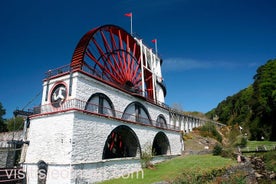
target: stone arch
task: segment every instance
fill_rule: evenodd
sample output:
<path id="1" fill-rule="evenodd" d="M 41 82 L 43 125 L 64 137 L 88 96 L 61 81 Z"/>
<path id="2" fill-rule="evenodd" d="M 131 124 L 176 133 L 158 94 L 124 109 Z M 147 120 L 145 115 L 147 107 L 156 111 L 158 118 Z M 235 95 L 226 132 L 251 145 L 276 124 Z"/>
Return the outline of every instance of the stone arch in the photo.
<path id="1" fill-rule="evenodd" d="M 92 112 L 106 115 L 115 117 L 115 111 L 114 106 L 112 102 L 108 96 L 102 93 L 96 93 L 92 95 L 91 96 L 87 102 L 85 108 L 85 110 Z"/>
<path id="2" fill-rule="evenodd" d="M 158 127 L 167 128 L 167 123 L 165 118 L 163 114 L 160 114 L 157 118 L 156 122 L 156 126 Z"/>
<path id="3" fill-rule="evenodd" d="M 139 140 L 135 132 L 129 127 L 125 125 L 120 125 L 111 131 L 111 132 L 108 136 L 104 147 L 103 154 L 102 158 L 105 159 L 119 158 L 128 157 L 140 157 L 141 149 L 140 145 Z"/>
<path id="4" fill-rule="evenodd" d="M 141 103 L 136 101 L 129 104 L 124 111 L 123 116 L 122 114 L 122 119 L 128 120 L 130 121 L 139 122 L 145 124 L 152 125 L 151 119 L 148 111 L 144 105 Z"/>
<path id="5" fill-rule="evenodd" d="M 154 155 L 165 155 L 170 154 L 170 144 L 168 139 L 165 133 L 163 132 L 158 132 L 155 137 L 153 142 L 152 149 Z"/>

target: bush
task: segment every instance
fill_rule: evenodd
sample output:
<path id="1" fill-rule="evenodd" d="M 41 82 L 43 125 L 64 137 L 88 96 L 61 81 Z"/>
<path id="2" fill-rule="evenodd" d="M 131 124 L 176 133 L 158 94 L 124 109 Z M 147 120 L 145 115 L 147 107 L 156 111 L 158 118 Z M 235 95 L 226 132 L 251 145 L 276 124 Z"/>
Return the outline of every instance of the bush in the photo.
<path id="1" fill-rule="evenodd" d="M 230 158 L 234 160 L 236 159 L 236 154 L 234 152 L 233 148 L 230 148 L 226 149 L 222 149 L 220 156 L 221 154 L 221 156 L 226 158 Z"/>
<path id="2" fill-rule="evenodd" d="M 222 151 L 222 146 L 218 144 L 217 143 L 214 147 L 213 151 L 213 155 L 221 155 Z"/>
<path id="3" fill-rule="evenodd" d="M 182 137 L 184 141 L 189 140 L 187 139 L 192 139 L 193 137 L 192 136 L 188 134 L 184 134 Z"/>
<path id="4" fill-rule="evenodd" d="M 240 136 L 237 136 L 235 142 L 232 143 L 232 146 L 237 147 L 243 148 L 246 147 L 247 143 L 247 139 L 242 135 L 238 135 Z"/>
<path id="5" fill-rule="evenodd" d="M 267 169 L 272 171 L 276 172 L 276 153 L 275 151 L 272 151 L 264 153 L 262 155 L 264 159 L 265 164 Z"/>
<path id="6" fill-rule="evenodd" d="M 222 168 L 220 169 L 213 169 L 209 171 L 201 171 L 198 173 L 197 173 L 193 171 L 187 172 L 187 171 L 182 173 L 179 177 L 172 182 L 172 183 L 179 184 L 196 184 L 209 183 L 216 179 L 217 177 L 221 176 L 227 172 L 226 168 Z"/>
<path id="7" fill-rule="evenodd" d="M 154 165 L 151 162 L 152 158 L 153 160 L 154 151 L 153 151 L 150 143 L 146 143 L 144 147 L 145 149 L 142 151 L 141 156 L 141 164 L 142 168 L 150 168 Z"/>
<path id="8" fill-rule="evenodd" d="M 218 131 L 217 132 L 216 126 L 212 123 L 208 122 L 206 123 L 200 128 L 200 132 L 202 136 L 206 137 L 208 136 L 213 138 L 220 142 L 222 142 L 222 137 Z"/>
<path id="9" fill-rule="evenodd" d="M 246 147 L 247 143 L 247 139 L 244 137 L 241 138 L 240 147 Z"/>

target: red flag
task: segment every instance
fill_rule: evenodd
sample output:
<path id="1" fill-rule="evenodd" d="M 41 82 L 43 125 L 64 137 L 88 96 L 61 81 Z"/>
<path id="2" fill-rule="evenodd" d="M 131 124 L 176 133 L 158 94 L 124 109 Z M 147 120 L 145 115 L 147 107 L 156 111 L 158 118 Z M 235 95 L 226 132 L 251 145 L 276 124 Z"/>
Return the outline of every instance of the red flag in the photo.
<path id="1" fill-rule="evenodd" d="M 132 17 L 132 13 L 128 13 L 124 14 L 124 15 L 128 17 Z"/>
<path id="2" fill-rule="evenodd" d="M 156 43 L 156 41 L 158 40 L 154 39 L 153 38 L 152 43 Z"/>

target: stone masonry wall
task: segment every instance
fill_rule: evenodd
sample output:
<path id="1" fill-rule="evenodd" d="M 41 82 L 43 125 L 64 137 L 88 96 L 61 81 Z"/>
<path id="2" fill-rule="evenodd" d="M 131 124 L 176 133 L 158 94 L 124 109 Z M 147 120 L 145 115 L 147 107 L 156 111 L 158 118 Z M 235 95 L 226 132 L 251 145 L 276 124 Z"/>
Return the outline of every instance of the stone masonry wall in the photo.
<path id="1" fill-rule="evenodd" d="M 142 150 L 144 149 L 144 145 L 148 143 L 152 144 L 153 140 L 157 133 L 161 131 L 165 133 L 169 140 L 171 155 L 179 155 L 181 152 L 181 145 L 180 136 L 178 132 L 164 130 L 153 127 L 144 126 L 133 124 L 123 122 L 123 121 L 111 119 L 99 116 L 94 116 L 77 111 L 73 111 L 65 113 L 61 113 L 49 116 L 44 116 L 32 119 L 29 137 L 30 143 L 27 153 L 25 165 L 30 175 L 28 176 L 30 183 L 35 183 L 37 180 L 37 169 L 37 163 L 41 160 L 45 161 L 48 165 L 50 174 L 47 177 L 47 183 L 68 183 L 68 179 L 63 179 L 56 176 L 58 175 L 62 177 L 69 172 L 71 183 L 76 179 L 88 181 L 99 181 L 103 179 L 107 179 L 122 175 L 128 172 L 137 172 L 141 170 L 138 154 L 137 158 L 123 158 L 118 160 L 102 160 L 104 146 L 108 135 L 117 127 L 121 125 L 125 125 L 130 127 L 134 131 L 138 138 Z M 81 173 L 82 178 L 76 177 L 76 173 Z M 116 164 L 111 164 L 115 162 L 116 161 Z"/>
<path id="2" fill-rule="evenodd" d="M 155 137 L 157 133 L 161 131 L 165 133 L 169 140 L 170 146 L 170 151 L 172 155 L 177 155 L 181 154 L 181 148 L 182 144 L 179 132 L 164 130 L 152 127 L 137 125 L 135 124 L 125 123 L 122 121 L 107 118 L 99 116 L 95 116 L 91 117 L 91 115 L 75 112 L 74 130 L 73 137 L 73 148 L 72 159 L 73 163 L 78 162 L 76 163 L 101 161 L 102 159 L 105 143 L 109 134 L 117 127 L 121 125 L 125 125 L 129 127 L 134 131 L 138 138 L 142 150 L 142 152 L 146 144 L 152 144 Z"/>
<path id="3" fill-rule="evenodd" d="M 111 87 L 96 80 L 79 73 L 77 78 L 74 78 L 74 86 L 78 89 L 78 93 L 76 94 L 75 98 L 80 99 L 84 101 L 88 101 L 89 98 L 95 93 L 102 93 L 108 96 L 112 102 L 114 106 L 116 113 L 116 117 L 121 118 L 122 114 L 128 105 L 132 102 L 137 101 L 143 104 L 147 109 L 150 115 L 152 120 L 156 121 L 158 116 L 158 115 L 163 114 L 165 118 L 167 123 L 169 123 L 169 115 L 168 110 L 165 109 L 161 107 L 154 105 L 139 98 L 130 95 L 115 88 Z"/>
<path id="4" fill-rule="evenodd" d="M 18 131 L 14 132 L 8 132 L 0 133 L 0 168 L 3 168 L 7 166 L 11 166 L 13 165 L 13 158 L 10 159 L 10 162 L 12 162 L 7 164 L 7 160 L 8 156 L 9 146 L 8 141 L 15 140 L 20 140 L 22 139 L 22 135 L 23 131 Z M 14 151 L 10 150 L 10 154 L 13 154 L 13 152 Z"/>
<path id="5" fill-rule="evenodd" d="M 169 122 L 169 112 L 165 109 L 145 101 L 140 98 L 132 96 L 126 93 L 102 83 L 81 73 L 73 73 L 72 84 L 72 94 L 66 99 L 78 99 L 86 102 L 95 93 L 103 93 L 109 97 L 113 104 L 116 112 L 116 119 L 91 114 L 76 110 L 35 116 L 31 118 L 28 139 L 30 142 L 27 152 L 24 166 L 28 174 L 29 183 L 37 183 L 37 163 L 42 160 L 48 164 L 48 168 L 47 183 L 74 183 L 78 180 L 80 183 L 85 182 L 93 182 L 116 177 L 129 172 L 140 171 L 141 169 L 139 158 L 141 153 L 137 153 L 136 158 L 130 158 L 110 159 L 102 160 L 104 147 L 108 136 L 115 128 L 122 125 L 126 126 L 134 132 L 138 139 L 142 152 L 145 148 L 145 145 L 152 144 L 156 135 L 160 132 L 164 133 L 168 139 L 170 147 L 168 155 L 180 155 L 183 144 L 180 137 L 180 133 L 176 131 L 166 130 L 155 127 L 127 122 L 120 120 L 124 111 L 130 103 L 137 101 L 143 104 L 148 111 L 152 120 L 156 120 L 159 114 L 163 114 L 168 124 Z M 69 89 L 69 75 L 54 79 L 48 83 L 44 81 L 44 87 L 42 101 L 41 105 L 46 105 L 50 103 L 49 96 L 47 102 L 45 99 L 51 92 L 56 83 L 64 83 Z M 48 94 L 45 92 L 48 84 Z"/>
<path id="6" fill-rule="evenodd" d="M 72 146 L 71 147 L 72 137 L 72 128 L 74 117 L 72 113 L 60 113 L 58 114 L 54 114 L 50 116 L 46 115 L 44 116 L 33 118 L 31 119 L 30 128 L 28 139 L 30 142 L 29 146 L 27 150 L 26 158 L 25 163 L 35 164 L 42 160 L 47 163 L 58 164 L 66 164 L 70 163 L 70 157 Z"/>
<path id="7" fill-rule="evenodd" d="M 120 176 L 129 172 L 137 172 L 141 170 L 140 162 L 139 161 L 140 155 L 137 155 L 137 159 L 133 158 L 131 159 L 127 158 L 104 160 L 102 160 L 103 152 L 106 140 L 109 134 L 117 127 L 121 125 L 126 125 L 134 131 L 138 138 L 142 151 L 144 151 L 146 145 L 152 145 L 154 139 L 157 133 L 161 131 L 165 133 L 169 140 L 170 148 L 170 155 L 181 155 L 181 148 L 182 144 L 179 132 L 170 131 L 162 130 L 157 128 L 127 123 L 117 120 L 106 118 L 99 116 L 93 116 L 79 112 L 75 112 L 73 140 L 72 165 L 76 165 L 74 170 L 82 173 L 83 178 L 79 180 L 86 180 L 90 181 L 93 177 L 93 181 L 99 181 L 103 179 L 107 179 L 116 177 Z M 112 163 L 116 161 L 116 165 L 112 165 Z M 80 169 L 81 166 L 86 168 Z"/>

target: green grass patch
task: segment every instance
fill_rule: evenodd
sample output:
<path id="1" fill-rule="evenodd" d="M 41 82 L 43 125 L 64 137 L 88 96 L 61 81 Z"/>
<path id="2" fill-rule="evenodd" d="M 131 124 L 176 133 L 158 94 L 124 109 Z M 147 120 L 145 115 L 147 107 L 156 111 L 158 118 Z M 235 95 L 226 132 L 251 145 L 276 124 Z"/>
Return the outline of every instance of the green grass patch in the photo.
<path id="1" fill-rule="evenodd" d="M 136 174 L 133 175 L 133 177 L 128 177 L 110 180 L 101 183 L 104 184 L 130 184 L 128 183 L 135 184 L 149 184 L 160 181 L 173 181 L 183 176 L 183 173 L 191 173 L 196 176 L 209 172 L 211 172 L 216 169 L 223 169 L 236 164 L 236 161 L 232 160 L 228 158 L 223 158 L 219 156 L 205 155 L 193 155 L 189 156 L 179 157 L 157 164 L 154 169 L 144 169 L 143 171 L 144 175 L 143 179 L 140 172 L 137 179 Z"/>
<path id="2" fill-rule="evenodd" d="M 276 146 L 276 141 L 247 141 L 247 143 L 246 147 L 245 147 L 240 150 L 245 151 L 255 151 L 259 148 L 266 148 L 268 150 L 275 150 Z"/>
<path id="3" fill-rule="evenodd" d="M 276 146 L 276 141 L 248 141 L 247 144 L 248 147 L 255 147 L 264 145 L 265 146 Z"/>

